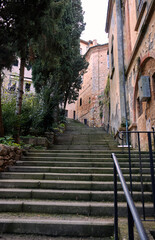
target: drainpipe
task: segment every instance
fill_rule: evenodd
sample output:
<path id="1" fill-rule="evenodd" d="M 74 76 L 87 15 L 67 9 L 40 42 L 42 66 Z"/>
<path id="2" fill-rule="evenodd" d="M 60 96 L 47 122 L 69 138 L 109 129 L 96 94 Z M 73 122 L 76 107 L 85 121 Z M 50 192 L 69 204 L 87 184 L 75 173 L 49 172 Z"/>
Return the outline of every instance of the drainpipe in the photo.
<path id="1" fill-rule="evenodd" d="M 126 126 L 126 131 L 128 131 L 128 126 L 127 111 L 126 95 L 126 89 L 125 84 L 126 80 L 125 73 L 124 56 L 124 46 L 123 31 L 123 21 L 122 17 L 121 4 L 121 0 L 116 0 L 116 6 L 118 13 L 117 21 L 118 19 L 120 26 L 120 41 L 119 43 L 122 47 L 122 67 L 123 83 L 123 87 L 124 103 L 125 116 Z M 128 137 L 126 133 L 126 143 L 128 146 Z M 120 16 L 120 20 L 119 18 Z"/>

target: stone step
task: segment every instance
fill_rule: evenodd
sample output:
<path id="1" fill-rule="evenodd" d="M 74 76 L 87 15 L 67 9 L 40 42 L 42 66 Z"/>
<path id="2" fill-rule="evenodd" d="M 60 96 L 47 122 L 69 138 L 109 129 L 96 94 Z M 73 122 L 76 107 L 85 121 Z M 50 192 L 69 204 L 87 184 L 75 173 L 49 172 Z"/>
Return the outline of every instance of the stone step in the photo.
<path id="1" fill-rule="evenodd" d="M 81 144 L 83 145 L 76 145 L 78 144 L 74 145 L 68 144 L 69 145 L 65 144 L 64 145 L 56 144 L 58 145 L 54 145 L 52 148 L 52 149 L 57 150 L 97 150 L 95 149 L 100 150 L 110 149 L 109 146 L 101 145 L 92 145 L 86 144 L 88 145 Z"/>
<path id="2" fill-rule="evenodd" d="M 56 144 L 59 145 L 66 145 L 70 144 L 75 145 L 86 145 L 86 146 L 91 144 L 92 145 L 101 145 L 105 147 L 108 147 L 109 146 L 108 142 L 104 140 L 96 141 L 92 141 L 86 140 L 88 139 L 81 141 L 83 140 L 78 139 L 74 140 L 75 139 L 68 139 L 68 135 L 66 138 L 59 140 L 60 141 Z M 116 144 L 113 144 L 113 146 L 116 146 Z"/>
<path id="3" fill-rule="evenodd" d="M 92 153 L 90 154 L 98 153 L 100 154 L 109 153 L 109 151 L 108 149 L 102 150 L 98 149 L 92 150 L 84 150 L 80 149 L 70 150 L 59 150 L 61 151 L 54 149 L 40 149 L 42 150 L 37 149 L 37 150 L 33 148 L 32 148 L 26 153 L 36 153 L 40 154 L 38 153 L 47 154 L 52 153 L 53 155 L 53 153 L 57 154 L 62 153 L 77 154 L 75 153 L 80 154 L 88 154 Z M 121 153 L 119 154 L 128 154 L 128 147 L 125 147 L 117 145 L 117 148 L 115 153 L 117 154 Z M 132 154 L 139 154 L 139 151 L 136 149 L 132 149 L 130 148 L 131 151 L 129 152 Z M 141 154 L 149 154 L 149 151 L 145 151 L 143 150 L 142 149 Z M 113 152 L 112 149 L 110 152 Z M 53 146 L 55 146 L 54 144 Z M 154 152 L 153 154 L 155 154 Z"/>
<path id="4" fill-rule="evenodd" d="M 102 168 L 82 167 L 47 167 L 41 166 L 43 167 L 37 166 L 12 166 L 7 169 L 11 172 L 30 172 L 53 173 L 87 173 L 92 174 L 96 173 L 100 174 L 111 173 L 112 175 L 113 171 L 113 168 Z M 132 168 L 132 172 L 133 174 L 137 174 L 141 172 L 140 171 L 139 167 L 137 168 L 133 167 L 135 168 Z M 123 173 L 124 174 L 130 173 L 128 168 L 123 168 L 121 169 Z M 144 168 L 143 171 L 144 174 L 149 174 L 150 172 L 150 168 Z"/>
<path id="5" fill-rule="evenodd" d="M 93 153 L 75 153 L 64 153 L 66 152 L 53 153 L 47 152 L 49 153 L 42 153 L 30 152 L 29 154 L 28 152 L 26 156 L 23 156 L 23 158 L 32 157 L 46 158 L 44 157 L 52 158 L 50 157 L 57 158 L 73 158 L 74 159 L 79 158 L 77 159 L 82 158 L 90 159 L 97 158 L 106 158 L 111 159 L 111 154 L 110 152 L 104 153 L 106 152 L 100 153 L 99 152 Z M 128 160 L 128 154 L 118 153 L 116 153 L 117 158 L 119 159 L 123 158 L 125 159 L 127 158 Z M 138 153 L 136 154 L 132 153 L 134 154 L 131 154 L 131 159 L 139 159 L 139 155 Z M 141 157 L 143 159 L 149 159 L 149 154 L 142 154 Z"/>
<path id="6" fill-rule="evenodd" d="M 100 202 L 89 202 L 67 201 L 55 201 L 49 200 L 51 201 L 43 200 L 45 201 L 23 200 L 8 200 L 4 199 L 6 200 L 0 200 L 0 213 L 10 212 L 11 213 L 15 212 L 16 213 L 21 212 L 25 213 L 50 214 L 59 214 L 64 215 L 68 214 L 75 215 L 89 216 L 106 217 L 113 217 L 114 209 L 114 204 L 110 202 L 111 203 L 105 202 L 106 203 Z M 120 217 L 124 217 L 127 216 L 127 207 L 126 203 L 119 203 L 118 206 L 118 213 Z M 154 215 L 153 212 L 153 204 L 145 203 L 147 216 L 151 217 Z M 142 214 L 142 204 L 140 203 L 135 203 L 138 212 L 141 217 Z"/>
<path id="7" fill-rule="evenodd" d="M 12 198 L 13 199 L 33 199 L 56 200 L 83 201 L 95 201 L 108 202 L 106 201 L 113 202 L 114 200 L 114 195 L 113 191 L 98 191 L 78 190 L 58 190 L 42 189 L 44 190 L 38 189 L 31 189 L 21 188 L 17 189 L 13 188 L 0 188 L 0 198 L 8 199 Z M 141 201 L 142 197 L 140 192 L 135 192 L 134 190 L 133 195 L 134 202 L 135 201 Z M 152 193 L 150 192 L 144 192 L 145 198 L 145 202 L 151 202 L 152 200 Z M 118 201 L 121 202 L 125 202 L 125 196 L 123 191 L 118 191 Z"/>
<path id="8" fill-rule="evenodd" d="M 65 236 L 63 237 L 59 236 L 61 237 L 54 237 L 53 235 L 53 237 L 42 234 L 43 235 L 37 234 L 38 235 L 30 234 L 14 234 L 4 233 L 2 234 L 1 235 L 1 239 L 6 240 L 32 240 L 30 239 L 35 240 L 79 240 L 79 237 L 65 237 Z M 97 237 L 93 237 L 93 240 L 109 240 L 109 237 L 101 237 L 103 238 Z M 92 240 L 92 237 L 83 237 L 81 238 L 80 236 L 80 240 Z M 111 235 L 110 240 L 112 237 Z"/>
<path id="9" fill-rule="evenodd" d="M 98 237 L 112 239 L 114 229 L 112 217 L 114 213 L 113 172 L 113 162 L 110 154 L 114 152 L 119 160 L 122 171 L 129 187 L 129 174 L 128 153 L 127 148 L 117 148 L 117 143 L 101 129 L 90 128 L 75 122 L 63 135 L 57 136 L 57 145 L 54 145 L 51 150 L 44 151 L 32 150 L 23 156 L 22 160 L 17 162 L 17 165 L 8 167 L 8 172 L 0 173 L 0 226 L 1 232 L 8 233 L 39 234 L 59 237 L 57 236 L 78 237 L 89 237 L 94 240 Z M 145 197 L 146 215 L 152 217 L 153 213 L 153 204 L 151 204 L 152 196 L 150 178 L 149 154 L 143 151 L 142 156 L 144 193 Z M 141 192 L 140 194 L 141 187 L 140 180 L 139 155 L 137 151 L 131 151 L 132 160 L 133 190 L 134 200 L 138 211 L 141 216 L 142 213 Z M 120 182 L 118 180 L 118 212 L 119 216 L 123 217 L 127 215 L 127 206 Z"/>
<path id="10" fill-rule="evenodd" d="M 23 216 L 23 214 L 20 214 L 20 217 L 15 217 L 15 215 L 12 219 L 9 215 L 3 216 L 2 220 L 0 217 L 0 225 L 1 233 L 5 233 L 26 234 L 32 234 L 39 235 L 37 234 L 58 237 L 58 236 L 77 237 L 109 237 L 113 235 L 114 231 L 113 229 L 114 227 L 113 221 L 110 219 L 102 219 L 88 218 L 84 219 L 84 218 L 77 217 L 76 216 L 75 221 L 73 217 L 66 219 L 61 216 L 56 216 L 52 217 L 49 215 L 48 217 L 40 215 L 35 215 Z"/>
<path id="11" fill-rule="evenodd" d="M 5 180 L 1 179 L 0 182 L 0 188 L 32 188 L 37 189 L 35 188 L 46 189 L 57 189 L 76 190 L 90 190 L 108 191 L 113 190 L 113 182 L 106 182 L 90 181 L 66 181 L 46 180 L 20 180 L 22 179 L 14 180 L 9 180 L 11 179 Z M 135 191 L 141 191 L 141 184 L 136 182 L 135 182 L 132 184 L 134 192 Z M 143 185 L 144 191 L 151 191 L 151 183 L 147 182 L 143 182 Z M 121 190 L 122 188 L 121 183 L 118 183 L 118 190 Z M 130 186 L 129 182 L 127 182 L 128 187 Z"/>
<path id="12" fill-rule="evenodd" d="M 30 179 L 49 180 L 69 180 L 78 181 L 76 180 L 85 181 L 112 181 L 113 179 L 113 174 L 84 174 L 76 173 L 78 174 L 66 173 L 38 173 L 34 172 L 30 173 L 10 172 L 4 172 L 0 173 L 0 179 Z M 140 174 L 135 174 L 131 176 L 134 182 L 135 181 L 140 182 Z M 143 174 L 143 181 L 147 181 L 150 182 L 150 174 Z M 129 174 L 124 174 L 125 180 L 128 181 L 130 180 Z"/>
<path id="13" fill-rule="evenodd" d="M 92 167 L 98 168 L 99 167 L 105 168 L 109 167 L 113 168 L 113 162 L 94 162 L 96 161 L 90 162 L 70 162 L 62 161 L 64 162 L 50 161 L 32 161 L 28 160 L 30 161 L 17 161 L 16 166 L 44 166 L 49 167 L 47 166 L 58 167 Z M 129 166 L 129 163 L 127 162 L 120 162 L 120 167 L 124 168 Z M 142 165 L 143 168 L 149 168 L 150 164 L 150 163 L 143 162 Z M 132 162 L 131 165 L 133 167 L 139 167 L 140 165 L 140 164 L 136 162 Z"/>
<path id="14" fill-rule="evenodd" d="M 110 151 L 106 149 L 106 150 L 79 150 L 81 149 L 75 150 L 58 150 L 52 149 L 42 150 L 44 149 L 40 150 L 32 149 L 28 151 L 27 154 L 35 153 L 38 154 L 50 154 L 48 153 L 57 154 L 64 154 L 62 153 L 67 154 L 96 154 L 96 153 L 99 154 L 109 153 L 114 152 L 112 150 L 109 152 Z M 128 154 L 128 149 L 120 148 L 118 146 L 116 151 L 115 149 L 115 153 L 118 154 Z M 131 154 L 135 154 L 138 155 L 139 153 L 139 151 L 133 149 L 131 152 Z M 144 154 L 149 155 L 148 151 L 141 151 L 141 154 Z M 155 154 L 154 152 L 153 154 Z"/>
<path id="15" fill-rule="evenodd" d="M 22 157 L 22 160 L 25 161 L 25 160 L 28 161 L 62 161 L 79 162 L 96 162 L 94 161 L 101 162 L 112 162 L 112 158 L 110 156 L 102 157 L 97 156 L 87 157 L 73 157 L 67 156 L 69 157 L 64 157 L 60 156 L 56 157 L 50 156 L 52 157 L 46 156 L 35 156 L 31 155 L 33 156 L 26 156 Z M 119 162 L 128 162 L 128 158 L 124 158 L 119 158 Z M 143 157 L 142 160 L 142 162 L 149 162 L 149 158 Z M 131 159 L 132 162 L 139 162 L 139 158 L 135 158 L 137 157 Z"/>

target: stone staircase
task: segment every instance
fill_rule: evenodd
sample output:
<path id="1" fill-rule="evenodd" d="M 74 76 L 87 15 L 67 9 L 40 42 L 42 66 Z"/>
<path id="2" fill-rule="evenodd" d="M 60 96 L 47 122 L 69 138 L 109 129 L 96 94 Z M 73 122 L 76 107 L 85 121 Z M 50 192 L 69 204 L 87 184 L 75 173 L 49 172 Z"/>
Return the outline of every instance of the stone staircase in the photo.
<path id="1" fill-rule="evenodd" d="M 57 137 L 57 143 L 51 150 L 41 151 L 31 151 L 19 161 L 17 162 L 16 166 L 9 167 L 8 172 L 0 173 L 0 224 L 1 234 L 8 233 L 15 234 L 36 234 L 54 236 L 63 236 L 65 240 L 71 237 L 85 238 L 93 237 L 93 239 L 102 238 L 110 239 L 114 232 L 113 215 L 114 210 L 113 205 L 113 163 L 111 157 L 111 152 L 115 152 L 126 180 L 129 186 L 128 163 L 128 156 L 126 151 L 123 153 L 118 149 L 116 144 L 111 137 L 101 129 L 91 128 L 74 121 L 70 121 L 64 134 Z M 148 156 L 146 152 L 142 157 L 143 164 L 145 197 L 146 203 L 146 212 L 149 217 L 153 215 L 151 200 L 152 196 L 149 169 Z M 138 153 L 132 150 L 133 182 L 134 198 L 138 210 L 141 215 L 142 209 L 140 190 L 141 190 L 139 171 L 139 164 L 137 161 Z M 118 183 L 119 212 L 119 216 L 125 217 L 127 213 L 125 199 L 120 183 Z"/>

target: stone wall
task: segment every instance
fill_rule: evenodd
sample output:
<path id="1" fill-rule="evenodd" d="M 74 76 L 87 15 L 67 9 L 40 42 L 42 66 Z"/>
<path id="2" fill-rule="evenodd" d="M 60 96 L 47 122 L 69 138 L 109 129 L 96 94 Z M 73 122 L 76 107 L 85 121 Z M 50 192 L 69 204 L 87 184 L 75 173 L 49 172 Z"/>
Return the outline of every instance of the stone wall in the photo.
<path id="1" fill-rule="evenodd" d="M 21 137 L 21 140 L 26 144 L 34 146 L 39 146 L 47 149 L 53 146 L 54 142 L 55 135 L 54 132 L 45 132 L 45 137 Z"/>
<path id="2" fill-rule="evenodd" d="M 130 61 L 127 68 L 127 94 L 128 108 L 130 120 L 130 130 L 145 131 L 151 131 L 153 126 L 154 128 L 155 126 L 155 69 L 155 13 L 150 13 L 150 17 L 143 20 L 145 25 L 147 24 L 147 27 L 144 32 L 143 26 L 140 26 L 139 37 L 141 36 L 141 39 L 135 43 L 136 47 L 133 52 L 135 52 Z M 148 76 L 150 80 L 151 97 L 144 102 L 139 102 L 139 92 L 138 83 L 141 76 Z M 147 140 L 147 135 L 143 135 L 141 145 L 142 149 L 147 148 L 146 144 Z"/>
<path id="3" fill-rule="evenodd" d="M 22 154 L 23 150 L 18 148 L 18 147 L 11 146 L 7 146 L 2 144 L 0 144 L 0 171 L 4 171 L 7 170 L 7 167 L 15 164 L 16 162 L 17 161 L 21 159 Z"/>
<path id="4" fill-rule="evenodd" d="M 136 5 L 136 1 L 130 0 L 123 0 L 121 6 L 122 10 L 124 50 L 125 75 L 126 81 L 126 98 L 128 119 L 130 124 L 129 130 L 146 130 L 148 131 L 155 127 L 155 78 L 155 23 L 154 0 L 141 1 L 141 9 L 138 9 Z M 121 45 L 121 41 L 119 28 L 120 24 L 120 14 L 118 14 L 119 6 L 116 5 L 120 2 L 118 1 L 113 1 L 109 0 L 109 6 L 107 16 L 106 30 L 109 35 L 109 51 L 110 73 L 111 80 L 110 83 L 110 97 L 111 109 L 110 113 L 111 129 L 114 133 L 121 127 L 122 121 L 122 103 L 125 100 L 122 98 L 123 88 L 121 89 L 123 85 L 121 71 L 121 67 L 123 71 L 123 64 L 119 59 Z M 139 96 L 138 87 L 138 83 L 141 76 L 149 76 L 150 82 L 151 98 L 139 105 L 138 100 Z M 112 55 L 114 59 L 114 66 L 112 66 Z M 143 138 L 144 146 L 146 138 Z M 141 113 L 139 113 L 139 108 L 141 108 Z"/>

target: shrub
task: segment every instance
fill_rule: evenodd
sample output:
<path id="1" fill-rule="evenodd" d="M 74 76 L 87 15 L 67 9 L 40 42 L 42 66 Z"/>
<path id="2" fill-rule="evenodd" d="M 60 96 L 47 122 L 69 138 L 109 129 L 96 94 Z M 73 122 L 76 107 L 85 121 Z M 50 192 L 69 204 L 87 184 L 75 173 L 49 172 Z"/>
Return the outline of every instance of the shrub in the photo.
<path id="1" fill-rule="evenodd" d="M 2 97 L 2 109 L 3 123 L 4 127 L 5 135 L 12 134 L 14 133 L 14 127 L 17 120 L 17 116 L 15 115 L 16 103 L 16 94 L 10 94 L 6 92 Z"/>

